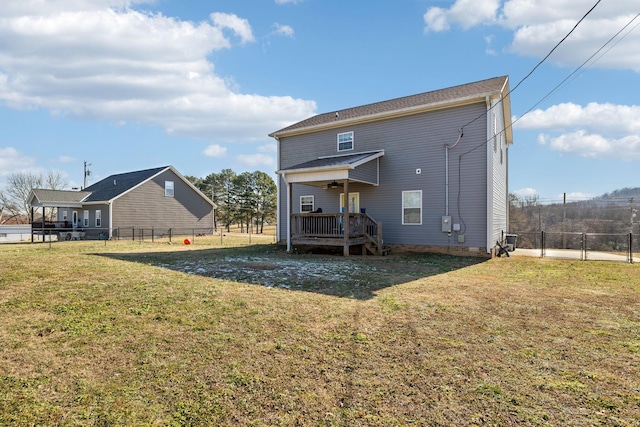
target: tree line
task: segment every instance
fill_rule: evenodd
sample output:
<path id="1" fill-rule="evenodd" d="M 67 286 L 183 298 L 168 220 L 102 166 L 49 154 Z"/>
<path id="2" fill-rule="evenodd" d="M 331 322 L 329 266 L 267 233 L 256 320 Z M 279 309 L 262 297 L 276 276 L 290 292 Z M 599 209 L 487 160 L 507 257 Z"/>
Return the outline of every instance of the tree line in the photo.
<path id="1" fill-rule="evenodd" d="M 277 200 L 277 189 L 274 180 L 267 174 L 261 171 L 236 173 L 230 169 L 224 169 L 219 173 L 212 173 L 203 178 L 198 178 L 190 176 L 186 177 L 203 193 L 210 196 L 217 206 L 215 212 L 215 222 L 216 228 L 221 227 L 229 231 L 232 225 L 238 225 L 242 233 L 263 233 L 265 224 L 275 224 Z"/>
<path id="2" fill-rule="evenodd" d="M 230 169 L 225 169 L 218 173 L 212 173 L 203 178 L 186 176 L 202 193 L 210 197 L 217 206 L 215 213 L 215 222 L 216 228 L 222 227 L 229 232 L 232 225 L 238 225 L 242 232 L 253 233 L 262 233 L 266 224 L 275 223 L 277 200 L 277 191 L 275 182 L 269 175 L 261 171 L 236 173 Z M 8 176 L 7 184 L 4 190 L 0 190 L 0 225 L 12 221 L 18 223 L 31 223 L 33 219 L 28 205 L 30 192 L 35 188 L 58 190 L 65 189 L 69 185 L 58 172 L 49 172 L 45 174 L 25 173 L 15 173 Z M 46 214 L 46 220 L 54 220 L 55 209 L 50 209 Z"/>
<path id="3" fill-rule="evenodd" d="M 624 235 L 631 233 L 640 234 L 640 218 L 638 204 L 640 197 L 619 198 L 612 198 L 600 197 L 584 201 L 547 204 L 541 204 L 537 196 L 530 196 L 521 198 L 514 194 L 510 194 L 509 213 L 509 224 L 510 232 L 518 235 L 518 246 L 530 247 L 537 247 L 541 231 L 561 237 L 562 245 L 571 245 L 570 238 L 562 235 L 576 234 L 580 233 L 595 234 L 590 239 L 590 246 L 594 249 L 613 249 L 625 240 Z M 579 239 L 579 235 L 574 238 Z"/>

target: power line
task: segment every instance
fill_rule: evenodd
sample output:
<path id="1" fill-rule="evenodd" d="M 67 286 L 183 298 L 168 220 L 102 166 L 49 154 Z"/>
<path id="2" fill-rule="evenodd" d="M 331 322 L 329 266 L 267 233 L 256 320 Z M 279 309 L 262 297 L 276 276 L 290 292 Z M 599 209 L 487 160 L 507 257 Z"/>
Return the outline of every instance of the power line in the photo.
<path id="1" fill-rule="evenodd" d="M 559 83 L 539 100 L 528 109 L 520 116 L 502 129 L 497 135 L 503 134 L 506 130 L 511 128 L 516 123 L 529 113 L 537 106 L 558 90 L 562 85 L 579 71 L 593 58 L 616 38 L 640 16 L 640 13 L 638 13 L 614 35 L 598 49 L 586 60 Z M 607 53 L 618 43 L 639 26 L 640 22 L 638 24 L 617 41 L 616 43 L 604 52 L 594 63 Z M 493 138 L 490 138 L 459 156 L 461 157 L 472 152 L 488 143 Z M 483 113 L 462 127 L 467 126 L 475 121 L 479 118 L 485 116 L 485 111 Z M 489 108 L 487 111 L 489 111 L 502 102 L 503 97 L 499 102 Z M 516 88 L 510 90 L 505 97 L 509 95 Z M 525 80 L 523 79 L 516 87 L 520 85 Z M 528 76 L 532 74 L 529 72 Z"/>
<path id="2" fill-rule="evenodd" d="M 501 98 L 499 102 L 489 108 L 489 111 L 502 102 L 502 99 L 506 98 L 513 92 L 536 71 L 552 54 L 556 50 L 576 29 L 589 14 L 597 7 L 601 0 L 598 0 L 582 17 L 566 35 L 548 52 L 546 56 L 533 67 L 526 76 L 519 81 L 514 87 L 509 90 L 505 96 Z M 483 114 L 478 115 L 478 116 L 461 127 L 461 129 L 471 124 L 485 115 Z"/>

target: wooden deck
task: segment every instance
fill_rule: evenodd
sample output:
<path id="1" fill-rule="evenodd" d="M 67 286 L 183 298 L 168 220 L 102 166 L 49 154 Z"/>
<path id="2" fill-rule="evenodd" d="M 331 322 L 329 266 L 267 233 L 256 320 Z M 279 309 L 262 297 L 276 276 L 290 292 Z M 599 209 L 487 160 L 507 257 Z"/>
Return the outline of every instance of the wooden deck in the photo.
<path id="1" fill-rule="evenodd" d="M 382 234 L 381 223 L 377 222 L 366 214 L 359 214 L 353 213 L 349 214 L 348 226 L 344 228 L 344 213 L 308 213 L 304 214 L 291 214 L 291 242 L 295 245 L 330 246 L 344 247 L 344 255 L 348 255 L 350 246 L 362 246 L 363 255 L 368 252 L 377 255 L 383 255 Z M 345 228 L 348 233 L 345 235 Z"/>

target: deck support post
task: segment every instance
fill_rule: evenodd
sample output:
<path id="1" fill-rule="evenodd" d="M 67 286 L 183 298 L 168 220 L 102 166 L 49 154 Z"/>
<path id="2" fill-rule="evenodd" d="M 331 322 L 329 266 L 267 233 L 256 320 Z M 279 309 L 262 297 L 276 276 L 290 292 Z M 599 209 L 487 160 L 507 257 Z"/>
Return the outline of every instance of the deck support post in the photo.
<path id="1" fill-rule="evenodd" d="M 345 178 L 344 183 L 344 188 L 343 211 L 343 231 L 344 237 L 343 256 L 349 256 L 349 233 L 350 229 L 349 222 L 349 180 Z"/>

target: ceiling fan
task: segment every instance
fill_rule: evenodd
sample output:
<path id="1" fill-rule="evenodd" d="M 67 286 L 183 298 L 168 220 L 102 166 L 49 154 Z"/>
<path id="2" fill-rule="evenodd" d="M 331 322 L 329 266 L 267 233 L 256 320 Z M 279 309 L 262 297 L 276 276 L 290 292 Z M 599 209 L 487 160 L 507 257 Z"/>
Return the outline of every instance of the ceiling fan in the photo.
<path id="1" fill-rule="evenodd" d="M 336 182 L 338 181 L 334 181 L 328 184 L 327 185 L 327 189 L 334 189 L 339 187 L 343 187 L 344 184 L 340 183 Z"/>

